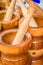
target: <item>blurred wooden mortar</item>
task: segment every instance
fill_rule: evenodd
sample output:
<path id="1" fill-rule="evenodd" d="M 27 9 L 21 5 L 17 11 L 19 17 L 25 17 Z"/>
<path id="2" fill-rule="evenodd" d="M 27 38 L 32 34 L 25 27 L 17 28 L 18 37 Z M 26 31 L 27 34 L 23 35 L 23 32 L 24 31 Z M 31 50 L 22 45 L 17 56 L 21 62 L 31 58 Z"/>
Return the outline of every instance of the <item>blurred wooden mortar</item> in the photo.
<path id="1" fill-rule="evenodd" d="M 3 30 L 15 28 L 18 28 L 19 18 L 20 20 L 20 15 L 17 13 L 13 13 L 12 19 L 9 21 L 3 21 L 6 11 L 1 11 L 0 14 L 1 15 L 0 18 L 0 23 L 1 27 L 0 25 L 1 30 L 0 31 Z"/>
<path id="2" fill-rule="evenodd" d="M 28 32 L 29 36 L 30 37 L 25 36 L 20 44 L 19 43 L 16 45 L 12 45 L 12 42 L 14 38 L 15 37 L 17 32 L 18 32 L 18 29 L 11 29 L 9 30 L 3 31 L 0 35 L 0 51 L 5 54 L 12 54 L 19 55 L 23 53 L 27 53 L 25 52 L 30 48 L 32 39 L 30 34 Z"/>

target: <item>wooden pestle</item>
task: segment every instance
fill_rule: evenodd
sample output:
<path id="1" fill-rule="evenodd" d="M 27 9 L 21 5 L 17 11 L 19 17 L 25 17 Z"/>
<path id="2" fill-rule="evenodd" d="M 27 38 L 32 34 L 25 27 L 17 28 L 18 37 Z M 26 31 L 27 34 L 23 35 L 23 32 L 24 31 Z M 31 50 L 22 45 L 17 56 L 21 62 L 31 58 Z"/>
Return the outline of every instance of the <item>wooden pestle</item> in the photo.
<path id="1" fill-rule="evenodd" d="M 27 10 L 23 3 L 23 0 L 17 0 L 17 1 L 19 4 L 23 13 L 24 17 L 26 16 L 27 12 Z"/>
<path id="2" fill-rule="evenodd" d="M 12 45 L 20 44 L 22 41 L 26 32 L 27 32 L 29 25 L 28 25 L 32 17 L 35 10 L 34 8 L 30 7 L 29 6 L 29 10 L 27 11 L 29 11 L 25 17 L 22 23 L 21 22 L 21 26 L 20 26 L 18 31 L 12 43 Z"/>
<path id="3" fill-rule="evenodd" d="M 24 17 L 27 15 L 27 8 L 24 6 L 23 1 L 24 0 L 17 0 L 17 1 L 19 4 L 22 10 Z M 37 27 L 38 26 L 35 20 L 33 19 L 35 18 L 32 18 L 29 23 L 29 26 Z"/>
<path id="4" fill-rule="evenodd" d="M 10 4 L 10 6 L 9 6 L 4 19 L 3 21 L 10 21 L 11 20 L 14 8 L 15 0 L 12 0 Z"/>

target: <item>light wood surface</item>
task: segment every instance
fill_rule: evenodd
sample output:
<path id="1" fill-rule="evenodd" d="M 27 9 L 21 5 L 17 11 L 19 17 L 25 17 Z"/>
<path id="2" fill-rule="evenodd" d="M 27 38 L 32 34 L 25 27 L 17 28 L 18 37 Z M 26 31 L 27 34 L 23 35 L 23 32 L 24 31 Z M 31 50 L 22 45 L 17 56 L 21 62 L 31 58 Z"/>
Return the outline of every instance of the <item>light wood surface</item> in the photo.
<path id="1" fill-rule="evenodd" d="M 11 20 L 14 9 L 15 0 L 12 0 L 9 7 L 8 8 L 5 16 L 3 21 L 10 21 Z"/>

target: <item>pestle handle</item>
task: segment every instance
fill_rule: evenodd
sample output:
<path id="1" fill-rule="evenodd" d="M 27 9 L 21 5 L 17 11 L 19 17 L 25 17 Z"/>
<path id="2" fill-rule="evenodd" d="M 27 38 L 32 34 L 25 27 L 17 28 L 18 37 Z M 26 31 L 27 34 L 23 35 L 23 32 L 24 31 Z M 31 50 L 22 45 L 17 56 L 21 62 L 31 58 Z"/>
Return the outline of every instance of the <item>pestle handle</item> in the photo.
<path id="1" fill-rule="evenodd" d="M 23 1 L 24 0 L 17 0 L 17 1 L 19 4 L 23 13 L 24 17 L 26 16 L 27 12 L 27 8 L 24 6 Z"/>
<path id="2" fill-rule="evenodd" d="M 7 21 L 11 20 L 14 8 L 15 0 L 12 0 L 10 4 L 10 6 L 9 6 L 4 19 L 3 21 Z"/>
<path id="3" fill-rule="evenodd" d="M 22 23 L 21 26 L 20 26 L 18 31 L 12 43 L 12 45 L 21 44 L 22 41 L 26 32 L 27 32 L 29 25 L 28 24 L 30 21 L 34 12 L 34 8 L 30 7 L 29 10 L 28 14 L 25 16 L 25 18 Z"/>
<path id="4" fill-rule="evenodd" d="M 23 3 L 23 0 L 17 0 L 17 1 L 19 4 L 22 10 L 24 17 L 27 15 L 27 9 Z M 38 26 L 35 20 L 34 19 L 33 17 L 30 21 L 29 26 L 37 27 Z"/>

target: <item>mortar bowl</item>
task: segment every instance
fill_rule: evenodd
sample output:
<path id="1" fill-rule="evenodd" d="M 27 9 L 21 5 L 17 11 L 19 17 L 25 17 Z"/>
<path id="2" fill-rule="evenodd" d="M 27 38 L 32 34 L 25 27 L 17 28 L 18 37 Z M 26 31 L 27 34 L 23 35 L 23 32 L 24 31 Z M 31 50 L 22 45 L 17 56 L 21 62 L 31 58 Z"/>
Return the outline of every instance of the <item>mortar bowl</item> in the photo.
<path id="1" fill-rule="evenodd" d="M 12 45 L 12 42 L 17 32 L 17 29 L 10 29 L 12 30 L 7 30 L 2 32 L 0 35 L 0 51 L 5 54 L 17 54 L 15 55 L 20 54 L 27 52 L 27 51 L 31 46 L 32 39 L 30 33 L 29 35 L 28 33 L 29 37 L 25 36 L 23 40 L 19 45 L 19 43 L 16 45 Z"/>
<path id="2" fill-rule="evenodd" d="M 11 20 L 9 21 L 3 21 L 6 11 L 1 11 L 0 14 L 1 15 L 0 18 L 0 23 L 3 25 L 1 26 L 2 30 L 3 30 L 15 28 L 18 28 L 19 18 L 20 20 L 20 15 L 19 14 L 14 12 Z"/>

